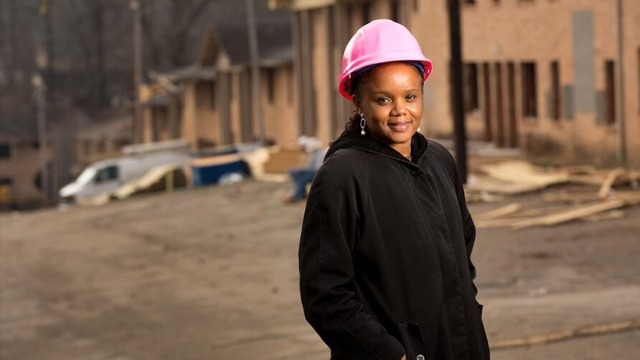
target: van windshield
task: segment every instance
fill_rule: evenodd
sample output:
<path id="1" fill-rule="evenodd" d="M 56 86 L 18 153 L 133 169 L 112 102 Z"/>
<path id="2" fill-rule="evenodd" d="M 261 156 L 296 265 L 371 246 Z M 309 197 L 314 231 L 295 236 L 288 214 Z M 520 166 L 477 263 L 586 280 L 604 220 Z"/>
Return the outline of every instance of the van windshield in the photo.
<path id="1" fill-rule="evenodd" d="M 91 167 L 89 167 L 84 170 L 79 176 L 76 181 L 77 183 L 81 184 L 85 184 L 90 182 L 95 177 L 96 173 L 97 172 L 95 168 Z"/>

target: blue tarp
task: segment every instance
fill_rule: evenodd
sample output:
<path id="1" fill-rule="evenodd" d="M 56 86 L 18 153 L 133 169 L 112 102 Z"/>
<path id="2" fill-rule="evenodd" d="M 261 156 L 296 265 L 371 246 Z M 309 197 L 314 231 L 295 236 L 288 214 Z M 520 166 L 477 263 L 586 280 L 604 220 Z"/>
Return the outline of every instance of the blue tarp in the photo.
<path id="1" fill-rule="evenodd" d="M 207 166 L 192 166 L 193 183 L 195 187 L 207 185 L 217 184 L 223 175 L 231 173 L 239 173 L 246 177 L 249 173 L 247 165 L 241 160 L 237 160 L 232 162 Z"/>

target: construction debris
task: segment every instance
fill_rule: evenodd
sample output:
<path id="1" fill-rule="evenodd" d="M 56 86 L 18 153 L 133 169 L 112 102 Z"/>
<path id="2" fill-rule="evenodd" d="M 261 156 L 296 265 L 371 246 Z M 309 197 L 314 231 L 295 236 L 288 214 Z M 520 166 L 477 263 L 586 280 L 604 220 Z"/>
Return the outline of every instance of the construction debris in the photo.
<path id="1" fill-rule="evenodd" d="M 502 195 L 511 196 L 534 192 L 538 191 L 544 188 L 544 186 L 529 184 L 510 183 L 494 179 L 490 177 L 479 175 L 474 175 L 469 178 L 467 185 L 467 192 L 471 194 L 474 193 L 488 193 L 498 195 Z"/>
<path id="2" fill-rule="evenodd" d="M 617 178 L 627 174 L 626 170 L 621 168 L 617 168 L 608 174 L 599 191 L 597 195 L 601 198 L 605 198 L 610 194 L 611 188 L 613 184 Z"/>
<path id="3" fill-rule="evenodd" d="M 476 215 L 476 220 L 489 220 L 494 219 L 512 214 L 517 212 L 522 209 L 521 205 L 517 203 L 513 203 L 513 204 L 480 214 Z"/>
<path id="4" fill-rule="evenodd" d="M 508 227 L 515 230 L 536 226 L 552 226 L 576 220 L 598 221 L 623 218 L 626 214 L 623 208 L 640 205 L 639 174 L 622 168 L 606 171 L 598 170 L 592 167 L 581 167 L 554 169 L 550 170 L 537 167 L 524 161 L 510 161 L 501 163 L 485 165 L 479 168 L 480 174 L 475 174 L 470 177 L 465 189 L 468 200 L 479 202 L 491 196 L 505 197 L 530 193 L 541 192 L 540 202 L 530 201 L 526 204 L 513 203 L 488 211 L 473 215 L 478 228 Z"/>
<path id="5" fill-rule="evenodd" d="M 624 207 L 625 203 L 620 200 L 610 200 L 604 202 L 591 205 L 579 206 L 573 209 L 554 214 L 518 221 L 511 225 L 511 229 L 518 230 L 533 226 L 538 226 L 542 225 L 546 226 L 555 225 L 597 214 L 603 212 Z"/>
<path id="6" fill-rule="evenodd" d="M 493 341 L 490 344 L 490 348 L 493 350 L 536 345 L 561 341 L 575 338 L 630 331 L 634 331 L 640 329 L 640 320 L 631 320 L 623 322 L 598 325 L 579 328 L 571 330 L 561 331 L 521 338 Z"/>
<path id="7" fill-rule="evenodd" d="M 569 173 L 561 170 L 547 171 L 524 161 L 509 161 L 480 167 L 482 172 L 497 180 L 509 183 L 534 186 L 542 188 L 557 184 L 567 183 L 569 180 Z"/>

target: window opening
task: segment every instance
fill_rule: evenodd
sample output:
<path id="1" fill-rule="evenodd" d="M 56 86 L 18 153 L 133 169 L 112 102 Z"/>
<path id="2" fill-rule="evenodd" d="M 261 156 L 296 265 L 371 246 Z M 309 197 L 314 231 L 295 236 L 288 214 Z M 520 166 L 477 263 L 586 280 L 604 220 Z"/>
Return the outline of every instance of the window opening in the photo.
<path id="1" fill-rule="evenodd" d="M 495 71 L 495 81 L 496 103 L 496 145 L 499 147 L 504 147 L 505 143 L 504 137 L 505 133 L 504 128 L 504 108 L 503 97 L 502 64 L 496 63 L 494 67 Z"/>
<path id="2" fill-rule="evenodd" d="M 485 141 L 493 141 L 493 129 L 492 125 L 491 96 L 490 68 L 488 63 L 484 63 L 482 67 L 483 67 L 483 109 L 485 129 Z"/>
<path id="3" fill-rule="evenodd" d="M 266 71 L 267 75 L 268 99 L 269 103 L 272 104 L 274 103 L 275 91 L 275 70 L 272 68 L 268 68 Z"/>
<path id="4" fill-rule="evenodd" d="M 216 83 L 213 81 L 209 81 L 208 85 L 209 85 L 210 104 L 210 108 L 214 110 L 216 109 L 216 98 L 217 100 L 216 91 Z"/>
<path id="5" fill-rule="evenodd" d="M 518 147 L 519 141 L 518 126 L 517 121 L 516 98 L 516 93 L 515 70 L 515 64 L 510 61 L 507 65 L 507 86 L 508 106 L 508 110 L 510 133 L 510 147 Z"/>
<path id="6" fill-rule="evenodd" d="M 294 70 L 293 66 L 289 66 L 288 68 L 287 66 L 287 76 L 288 80 L 287 85 L 287 91 L 288 103 L 289 105 L 293 104 L 294 92 L 294 91 L 296 84 L 296 80 L 294 74 Z"/>
<path id="7" fill-rule="evenodd" d="M 479 107 L 478 82 L 478 72 L 476 63 L 467 63 L 464 67 L 464 80 L 465 84 L 464 88 L 465 94 L 464 102 L 465 104 L 465 112 L 471 112 L 477 110 Z"/>
<path id="8" fill-rule="evenodd" d="M 2 143 L 4 144 L 0 144 L 0 159 L 9 159 L 11 156 L 11 149 L 9 144 L 8 144 Z"/>
<path id="9" fill-rule="evenodd" d="M 523 112 L 523 117 L 537 117 L 537 95 L 536 72 L 536 67 L 535 63 L 529 62 L 525 62 L 521 64 L 522 72 L 522 90 Z"/>
<path id="10" fill-rule="evenodd" d="M 561 117 L 561 101 L 560 97 L 561 91 L 559 67 L 559 63 L 556 61 L 552 61 L 550 70 L 551 74 L 551 99 L 550 97 L 551 104 L 551 119 L 555 120 L 559 120 Z"/>
<path id="11" fill-rule="evenodd" d="M 616 98 L 615 83 L 615 65 L 614 61 L 609 60 L 605 62 L 605 79 L 606 82 L 605 87 L 605 122 L 608 124 L 614 124 L 616 120 L 616 113 L 615 102 Z"/>

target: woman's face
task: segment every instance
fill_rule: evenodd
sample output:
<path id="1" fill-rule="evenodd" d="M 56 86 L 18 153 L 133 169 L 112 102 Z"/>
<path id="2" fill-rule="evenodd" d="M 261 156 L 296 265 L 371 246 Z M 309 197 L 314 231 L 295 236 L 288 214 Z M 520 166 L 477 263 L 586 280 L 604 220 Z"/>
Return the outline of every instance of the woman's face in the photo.
<path id="1" fill-rule="evenodd" d="M 422 106 L 422 78 L 414 66 L 400 62 L 379 65 L 370 71 L 374 72 L 361 85 L 359 95 L 354 102 L 356 107 L 365 117 L 368 130 L 375 139 L 388 145 L 405 156 L 410 156 L 411 139 L 421 124 Z"/>

